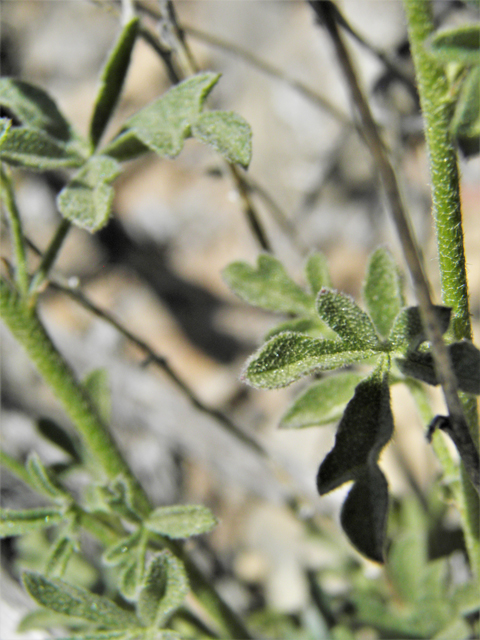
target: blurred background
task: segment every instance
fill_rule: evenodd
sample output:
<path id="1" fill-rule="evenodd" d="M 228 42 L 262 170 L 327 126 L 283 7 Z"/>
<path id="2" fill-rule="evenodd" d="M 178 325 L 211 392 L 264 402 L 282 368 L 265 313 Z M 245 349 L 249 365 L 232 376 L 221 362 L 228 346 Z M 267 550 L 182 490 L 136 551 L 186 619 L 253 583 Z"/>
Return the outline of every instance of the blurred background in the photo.
<path id="1" fill-rule="evenodd" d="M 246 220 L 238 190 L 226 165 L 213 151 L 191 139 L 174 162 L 148 156 L 128 164 L 115 186 L 114 216 L 108 226 L 95 235 L 73 228 L 54 271 L 67 279 L 77 278 L 83 292 L 161 355 L 204 405 L 223 411 L 246 432 L 258 438 L 270 454 L 268 462 L 209 415 L 195 408 L 187 395 L 115 329 L 50 287 L 42 294 L 41 315 L 52 337 L 80 377 L 98 366 L 108 370 L 115 437 L 156 505 L 190 502 L 207 504 L 221 520 L 213 534 L 190 545 L 227 600 L 242 612 L 262 606 L 297 616 L 309 603 L 308 571 L 325 571 L 324 588 L 336 594 L 349 587 L 338 567 L 354 561 L 367 576 L 381 571 L 351 550 L 336 521 L 346 489 L 319 499 L 314 484 L 319 464 L 334 443 L 335 425 L 292 432 L 277 429 L 279 419 L 304 382 L 282 390 L 260 392 L 239 383 L 241 365 L 279 318 L 249 307 L 230 293 L 220 273 L 233 259 L 254 263 L 260 250 Z M 304 282 L 302 268 L 309 251 L 320 250 L 328 256 L 334 287 L 358 298 L 369 253 L 380 244 L 388 246 L 405 272 L 399 247 L 368 152 L 354 127 L 351 105 L 326 32 L 319 28 L 308 5 L 301 1 L 255 0 L 176 0 L 173 6 L 199 70 L 216 70 L 223 75 L 207 101 L 210 108 L 237 111 L 253 129 L 253 159 L 248 171 L 252 201 L 275 253 L 298 282 Z M 86 134 L 101 67 L 119 29 L 114 2 L 17 0 L 1 2 L 1 73 L 36 84 L 49 92 L 80 133 Z M 345 0 L 338 5 L 355 32 L 371 44 L 370 49 L 353 37 L 346 37 L 376 117 L 389 144 L 420 246 L 439 302 L 438 275 L 430 207 L 428 171 L 401 1 L 393 0 Z M 62 454 L 40 437 L 35 421 L 48 416 L 69 429 L 68 420 L 9 334 L 2 329 L 2 447 L 21 461 L 34 448 L 47 463 L 62 462 Z M 395 439 L 381 457 L 393 496 L 427 491 L 439 468 L 424 438 L 424 428 L 405 389 L 394 389 Z M 37 174 L 17 171 L 18 203 L 27 236 L 41 249 L 46 248 L 59 221 L 54 199 L 66 176 L 57 173 Z M 167 90 L 171 83 L 162 61 L 145 40 L 137 40 L 122 98 L 105 138 L 113 136 L 127 117 Z M 480 313 L 480 227 L 478 215 L 480 163 L 478 157 L 461 163 L 465 238 L 473 318 L 477 339 Z M 17 621 L 32 605 L 14 579 L 30 554 L 8 540 L 4 546 L 3 596 L 2 636 L 13 640 Z M 6 472 L 1 472 L 3 506 L 20 508 L 36 504 L 36 498 Z M 459 2 L 435 2 L 439 23 L 468 21 L 469 9 Z M 168 25 L 143 12 L 144 23 L 169 43 Z M 325 538 L 310 536 L 304 523 L 314 519 Z M 396 76 L 372 49 L 383 52 L 401 73 Z M 96 583 L 95 566 L 84 565 L 85 583 Z M 448 525 L 454 539 L 459 526 L 453 511 Z M 2 255 L 8 255 L 8 237 L 2 225 Z M 432 390 L 433 404 L 441 411 L 441 397 Z M 149 2 L 154 13 L 165 3 Z M 34 631 L 21 637 L 43 638 Z"/>

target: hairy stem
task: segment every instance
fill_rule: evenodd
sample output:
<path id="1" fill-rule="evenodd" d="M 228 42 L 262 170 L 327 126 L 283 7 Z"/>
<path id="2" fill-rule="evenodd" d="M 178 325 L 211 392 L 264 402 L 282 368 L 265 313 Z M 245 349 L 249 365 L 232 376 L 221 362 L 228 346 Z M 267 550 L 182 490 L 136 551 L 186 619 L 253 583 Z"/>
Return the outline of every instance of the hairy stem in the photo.
<path id="1" fill-rule="evenodd" d="M 32 279 L 30 286 L 30 293 L 35 295 L 46 281 L 50 270 L 57 258 L 58 254 L 71 227 L 71 222 L 63 218 L 58 226 L 56 231 L 47 249 L 43 255 L 41 262 L 35 274 Z"/>
<path id="2" fill-rule="evenodd" d="M 0 192 L 10 227 L 13 248 L 13 252 L 15 259 L 15 277 L 18 288 L 22 295 L 27 295 L 29 284 L 29 280 L 27 267 L 25 246 L 20 216 L 16 205 L 11 180 L 6 170 L 0 164 Z"/>

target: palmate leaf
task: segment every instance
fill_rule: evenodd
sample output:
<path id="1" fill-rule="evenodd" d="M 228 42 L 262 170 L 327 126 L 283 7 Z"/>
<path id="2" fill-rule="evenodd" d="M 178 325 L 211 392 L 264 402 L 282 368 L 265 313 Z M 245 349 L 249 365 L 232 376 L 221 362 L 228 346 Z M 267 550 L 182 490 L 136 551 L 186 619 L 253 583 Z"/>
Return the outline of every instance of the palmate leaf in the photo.
<path id="1" fill-rule="evenodd" d="M 192 125 L 191 130 L 193 137 L 211 146 L 215 149 L 225 158 L 232 163 L 237 163 L 247 168 L 251 160 L 252 146 L 251 142 L 252 134 L 250 126 L 243 118 L 234 112 L 216 111 L 208 111 L 200 114 Z"/>
<path id="2" fill-rule="evenodd" d="M 248 360 L 242 374 L 242 379 L 257 388 L 274 388 L 286 386 L 299 378 L 315 371 L 337 369 L 358 362 L 366 361 L 379 355 L 378 351 L 371 349 L 356 349 L 343 340 L 333 340 L 314 338 L 297 333 L 285 332 L 270 339 Z"/>
<path id="3" fill-rule="evenodd" d="M 0 509 L 0 538 L 21 535 L 35 530 L 51 526 L 62 521 L 63 517 L 63 510 L 59 507 L 44 507 L 40 508 L 23 510 Z"/>
<path id="4" fill-rule="evenodd" d="M 405 304 L 403 293 L 402 280 L 397 265 L 389 251 L 383 248 L 379 248 L 372 255 L 368 264 L 366 277 L 363 288 L 363 298 L 370 316 L 380 336 L 387 337 L 393 325 L 395 319 Z"/>
<path id="5" fill-rule="evenodd" d="M 319 293 L 316 300 L 316 309 L 321 319 L 347 344 L 354 350 L 369 349 L 378 349 L 381 345 L 370 317 L 354 302 L 351 297 L 333 290 L 323 288 Z"/>
<path id="6" fill-rule="evenodd" d="M 161 534 L 173 539 L 180 539 L 209 532 L 217 525 L 217 520 L 209 509 L 202 505 L 172 505 L 174 506 L 160 507 L 154 510 L 144 522 L 144 526 L 151 531 Z"/>
<path id="7" fill-rule="evenodd" d="M 356 386 L 360 383 L 364 376 L 353 372 L 343 372 L 322 379 L 310 385 L 305 392 L 298 396 L 281 420 L 280 427 L 290 429 L 301 428 L 316 425 L 322 425 L 331 423 L 340 419 L 347 403 L 352 398 Z"/>
<path id="8" fill-rule="evenodd" d="M 99 624 L 104 628 L 125 629 L 139 626 L 139 622 L 134 614 L 121 608 L 109 599 L 92 593 L 84 589 L 73 586 L 57 578 L 47 578 L 38 573 L 30 572 L 25 572 L 23 578 L 24 585 L 27 591 L 36 602 L 42 606 L 57 612 Z"/>
<path id="9" fill-rule="evenodd" d="M 263 253 L 258 259 L 256 268 L 244 262 L 233 262 L 223 270 L 222 275 L 231 290 L 243 300 L 255 306 L 278 313 L 309 314 L 313 311 L 313 297 L 307 293 L 289 277 L 280 261 L 272 256 Z"/>

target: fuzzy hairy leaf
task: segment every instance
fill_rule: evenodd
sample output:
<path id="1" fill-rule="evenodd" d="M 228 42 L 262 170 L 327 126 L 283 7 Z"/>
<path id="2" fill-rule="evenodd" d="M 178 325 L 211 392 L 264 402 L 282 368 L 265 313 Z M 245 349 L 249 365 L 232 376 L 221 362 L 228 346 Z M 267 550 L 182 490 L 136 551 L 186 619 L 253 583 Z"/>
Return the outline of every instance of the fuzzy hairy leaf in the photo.
<path id="1" fill-rule="evenodd" d="M 451 62 L 455 62 L 467 65 L 476 65 L 480 64 L 480 24 L 474 23 L 443 30 L 435 33 L 429 42 L 429 46 L 432 53 L 440 60 L 446 63 Z"/>
<path id="2" fill-rule="evenodd" d="M 118 542 L 108 547 L 104 552 L 102 558 L 105 563 L 110 566 L 114 566 L 126 562 L 129 556 L 131 556 L 132 552 L 135 553 L 138 546 L 142 538 L 142 534 L 140 529 L 128 536 L 123 538 Z"/>
<path id="3" fill-rule="evenodd" d="M 368 315 L 361 309 L 350 296 L 328 289 L 323 288 L 319 293 L 317 297 L 316 304 L 317 311 L 321 319 L 346 343 L 356 350 L 367 349 L 377 349 L 380 345 L 379 340 L 372 322 Z"/>
<path id="4" fill-rule="evenodd" d="M 470 70 L 462 85 L 455 110 L 451 125 L 451 130 L 463 154 L 467 157 L 477 155 L 480 151 L 480 64 Z"/>
<path id="5" fill-rule="evenodd" d="M 62 427 L 52 420 L 48 418 L 40 418 L 37 423 L 37 428 L 41 435 L 70 456 L 72 458 L 78 462 L 80 458 L 77 446 L 74 440 Z"/>
<path id="6" fill-rule="evenodd" d="M 327 455 L 320 466 L 317 478 L 317 488 L 321 495 L 329 492 L 350 480 L 355 480 L 365 472 L 365 466 L 370 464 L 377 459 L 381 451 L 391 438 L 393 431 L 393 418 L 390 405 L 390 394 L 387 375 L 380 376 L 376 373 L 358 384 L 353 397 L 348 404 L 338 427 L 334 447 Z"/>
<path id="7" fill-rule="evenodd" d="M 278 324 L 271 329 L 266 335 L 264 339 L 267 340 L 281 333 L 288 332 L 293 332 L 307 335 L 311 337 L 320 338 L 336 338 L 336 334 L 323 322 L 316 316 L 307 316 L 284 321 Z"/>
<path id="8" fill-rule="evenodd" d="M 401 277 L 394 259 L 390 252 L 383 248 L 379 248 L 372 255 L 369 262 L 365 282 L 363 288 L 363 297 L 369 314 L 379 334 L 383 337 L 388 336 L 396 317 L 405 305 Z"/>
<path id="9" fill-rule="evenodd" d="M 147 147 L 162 157 L 172 158 L 177 156 L 183 148 L 185 138 L 190 136 L 192 124 L 197 120 L 206 97 L 218 80 L 220 74 L 204 73 L 194 76 L 176 85 L 159 98 L 139 111 L 126 122 L 124 129 L 130 131 Z M 107 149 L 104 153 L 110 153 Z"/>
<path id="10" fill-rule="evenodd" d="M 392 350 L 403 352 L 414 351 L 419 347 L 422 342 L 426 341 L 426 337 L 421 318 L 419 306 L 404 308 L 398 315 L 395 321 L 389 336 L 389 340 Z M 435 314 L 440 326 L 442 334 L 446 332 L 450 323 L 451 313 L 451 308 L 438 305 L 434 307 Z"/>
<path id="11" fill-rule="evenodd" d="M 66 144 L 50 136 L 43 131 L 28 127 L 11 127 L 2 137 L 0 147 L 0 160 L 15 166 L 22 166 L 33 170 L 42 171 L 73 167 L 80 167 L 85 161 L 84 157 L 71 145 Z"/>
<path id="12" fill-rule="evenodd" d="M 233 262 L 223 270 L 222 275 L 230 289 L 243 300 L 255 306 L 271 311 L 282 313 L 302 314 L 311 313 L 313 306 L 313 298 L 309 295 L 288 276 L 281 262 L 272 256 L 263 253 L 258 259 L 256 268 L 244 262 Z"/>
<path id="13" fill-rule="evenodd" d="M 75 551 L 76 545 L 72 539 L 66 536 L 61 536 L 56 542 L 50 554 L 46 564 L 46 576 L 51 577 L 62 577 L 64 574 L 70 559 Z"/>
<path id="14" fill-rule="evenodd" d="M 353 545 L 364 555 L 371 560 L 380 563 L 384 563 L 384 552 L 388 507 L 388 485 L 384 475 L 377 464 L 368 464 L 364 469 L 361 475 L 354 484 L 343 504 L 340 517 L 342 526 Z"/>
<path id="15" fill-rule="evenodd" d="M 136 601 L 138 592 L 142 583 L 144 577 L 145 561 L 145 553 L 137 555 L 137 558 L 133 558 L 124 565 L 122 565 L 118 580 L 118 587 L 120 592 L 125 599 L 133 602 Z M 141 551 L 145 552 L 145 546 Z"/>
<path id="16" fill-rule="evenodd" d="M 355 349 L 342 340 L 332 340 L 313 338 L 296 333 L 286 332 L 273 337 L 260 348 L 247 362 L 241 378 L 256 388 L 274 388 L 286 386 L 299 378 L 315 371 L 337 369 L 358 362 L 362 362 L 378 355 L 376 351 L 369 349 Z"/>
<path id="17" fill-rule="evenodd" d="M 250 126 L 243 118 L 234 112 L 216 111 L 208 111 L 200 114 L 192 125 L 191 130 L 193 137 L 211 146 L 215 149 L 225 158 L 232 163 L 237 163 L 246 168 L 250 164 L 252 152 L 252 144 L 251 142 L 252 134 Z"/>
<path id="18" fill-rule="evenodd" d="M 181 605 L 189 589 L 187 576 L 182 562 L 167 549 L 153 557 L 146 574 L 144 583 L 138 599 L 137 608 L 137 614 L 145 625 L 160 628 Z"/>
<path id="19" fill-rule="evenodd" d="M 211 531 L 217 524 L 217 520 L 209 509 L 202 505 L 174 505 L 155 509 L 144 522 L 144 526 L 149 530 L 174 539 L 179 539 L 201 534 Z"/>
<path id="20" fill-rule="evenodd" d="M 25 127 L 43 131 L 49 136 L 65 143 L 74 136 L 69 123 L 61 113 L 53 100 L 45 91 L 31 84 L 9 77 L 1 77 L 0 82 L 0 104 L 8 109 Z"/>
<path id="21" fill-rule="evenodd" d="M 118 101 L 128 69 L 138 30 L 139 19 L 135 17 L 125 24 L 112 50 L 109 55 L 100 77 L 100 86 L 97 94 L 90 125 L 90 139 L 95 149 L 106 127 Z"/>
<path id="22" fill-rule="evenodd" d="M 319 252 L 315 252 L 308 257 L 305 269 L 305 273 L 309 284 L 312 295 L 316 297 L 319 292 L 322 288 L 331 288 L 332 285 L 328 267 L 327 259 L 325 255 Z"/>
<path id="23" fill-rule="evenodd" d="M 59 210 L 63 216 L 77 226 L 92 232 L 96 231 L 106 224 L 110 216 L 114 194 L 114 190 L 110 185 L 120 173 L 120 166 L 114 159 L 103 155 L 91 157 L 84 166 L 62 190 L 57 197 L 57 203 Z"/>
<path id="24" fill-rule="evenodd" d="M 109 424 L 111 417 L 111 396 L 110 392 L 108 374 L 107 370 L 103 368 L 99 368 L 89 372 L 82 382 L 87 391 L 100 417 L 105 424 Z"/>
<path id="25" fill-rule="evenodd" d="M 47 578 L 38 573 L 30 572 L 24 572 L 23 580 L 26 590 L 37 603 L 56 612 L 97 623 L 106 628 L 120 629 L 138 626 L 138 621 L 135 615 L 119 607 L 112 601 L 106 598 L 92 593 L 86 590 L 69 584 L 58 578 Z"/>
<path id="26" fill-rule="evenodd" d="M 145 638 L 144 631 L 140 630 L 136 631 L 134 630 L 128 631 L 123 631 L 116 630 L 104 631 L 88 632 L 77 634 L 73 636 L 64 637 L 59 640 L 144 640 Z"/>
<path id="27" fill-rule="evenodd" d="M 462 617 L 458 617 L 437 633 L 435 635 L 431 640 L 468 640 L 472 637 L 471 632 L 471 628 Z"/>
<path id="28" fill-rule="evenodd" d="M 0 509 L 0 538 L 26 534 L 31 531 L 51 526 L 60 522 L 63 518 L 63 510 L 53 507 L 43 507 L 34 509 L 22 510 Z"/>
<path id="29" fill-rule="evenodd" d="M 356 386 L 360 383 L 364 376 L 360 374 L 349 372 L 344 372 L 314 382 L 305 392 L 298 396 L 281 420 L 280 426 L 284 428 L 300 428 L 317 425 L 329 424 L 340 419 L 347 403 L 352 398 Z"/>
<path id="30" fill-rule="evenodd" d="M 62 503 L 71 501 L 71 495 L 64 489 L 60 485 L 45 467 L 37 454 L 33 452 L 28 459 L 26 467 L 32 481 L 38 491 L 53 500 Z"/>
<path id="31" fill-rule="evenodd" d="M 140 156 L 151 152 L 150 148 L 139 140 L 133 131 L 129 130 L 121 133 L 105 146 L 101 150 L 102 154 L 113 158 L 119 162 L 123 162 L 135 159 Z"/>

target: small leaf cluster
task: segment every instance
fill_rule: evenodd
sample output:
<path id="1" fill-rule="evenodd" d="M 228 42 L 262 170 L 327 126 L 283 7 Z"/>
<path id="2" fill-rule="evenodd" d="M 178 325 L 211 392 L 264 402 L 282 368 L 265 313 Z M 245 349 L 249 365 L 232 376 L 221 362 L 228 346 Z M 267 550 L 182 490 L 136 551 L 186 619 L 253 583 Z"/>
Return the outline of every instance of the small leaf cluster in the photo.
<path id="1" fill-rule="evenodd" d="M 480 23 L 476 22 L 471 24 L 458 26 L 436 32 L 427 43 L 430 51 L 441 64 L 445 65 L 451 84 L 451 91 L 455 106 L 451 124 L 451 131 L 459 147 L 465 156 L 469 157 L 480 153 Z"/>
<path id="2" fill-rule="evenodd" d="M 57 202 L 61 215 L 76 225 L 93 232 L 105 225 L 110 216 L 114 192 L 112 184 L 121 172 L 121 163 L 151 151 L 164 158 L 174 158 L 181 152 L 186 138 L 193 137 L 213 147 L 230 162 L 248 166 L 251 156 L 251 131 L 247 122 L 236 113 L 221 111 L 202 111 L 205 100 L 219 79 L 219 73 L 201 73 L 180 83 L 129 118 L 114 137 L 100 149 L 99 144 L 119 99 L 128 69 L 139 26 L 138 18 L 133 18 L 123 28 L 108 58 L 101 74 L 99 87 L 91 117 L 88 139 L 82 138 L 62 114 L 52 98 L 43 90 L 26 82 L 6 77 L 0 79 L 0 104 L 12 118 L 0 118 L 0 161 L 38 171 L 73 168 L 77 171 L 58 195 Z"/>
<path id="3" fill-rule="evenodd" d="M 433 385 L 437 384 L 435 369 L 422 324 L 419 308 L 406 306 L 401 276 L 391 254 L 385 248 L 378 248 L 370 258 L 363 287 L 364 312 L 351 297 L 332 289 L 325 258 L 317 252 L 308 258 L 305 270 L 308 289 L 302 288 L 289 277 L 281 263 L 270 255 L 260 255 L 256 269 L 245 263 L 233 263 L 224 270 L 224 278 L 232 290 L 244 300 L 262 308 L 292 316 L 270 332 L 265 342 L 247 362 L 242 374 L 242 379 L 256 388 L 267 389 L 285 386 L 309 374 L 322 375 L 298 396 L 281 420 L 282 428 L 298 428 L 325 424 L 339 420 L 335 444 L 320 466 L 317 478 L 318 492 L 323 495 L 350 480 L 354 483 L 343 505 L 341 516 L 342 525 L 351 541 L 361 553 L 378 562 L 383 562 L 388 506 L 388 484 L 377 463 L 380 453 L 392 436 L 394 426 L 390 403 L 390 385 L 411 377 Z M 480 353 L 470 342 L 462 341 L 448 346 L 460 389 L 470 393 L 480 394 Z M 450 309 L 438 306 L 435 311 L 444 334 L 449 327 Z M 351 365 L 370 365 L 370 372 L 351 371 Z M 335 374 L 322 374 L 336 370 Z"/>
<path id="4" fill-rule="evenodd" d="M 60 478 L 74 468 L 84 465 L 88 467 L 88 461 L 83 461 L 80 447 L 63 428 L 50 420 L 41 419 L 38 430 L 69 457 L 71 462 L 46 468 L 36 453 L 32 454 L 25 465 L 29 484 L 51 502 L 51 506 L 22 510 L 0 509 L 0 537 L 20 536 L 53 528 L 55 534 L 41 572 L 24 572 L 24 583 L 28 592 L 43 609 L 28 615 L 21 628 L 68 626 L 81 629 L 78 639 L 104 640 L 114 638 L 125 640 L 175 639 L 180 636 L 173 630 L 164 628 L 182 604 L 188 589 L 188 580 L 182 560 L 170 550 L 168 540 L 181 540 L 211 531 L 218 523 L 210 510 L 202 505 L 176 505 L 157 507 L 146 514 L 135 502 L 135 493 L 128 478 L 120 476 L 106 484 L 91 483 L 86 489 L 81 502 L 64 486 Z M 65 581 L 64 577 L 70 560 L 80 551 L 79 536 L 85 515 L 107 529 L 114 540 L 106 546 L 102 558 L 104 565 L 111 568 L 116 578 L 115 584 L 124 606 Z M 104 370 L 94 370 L 85 378 L 85 387 L 102 417 L 107 420 L 110 413 L 110 402 Z"/>

